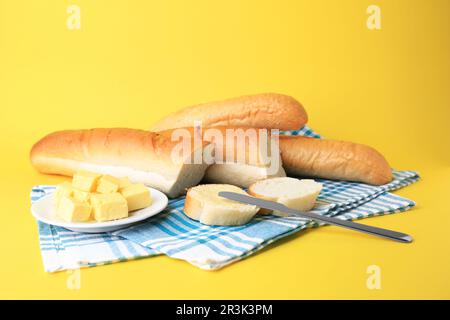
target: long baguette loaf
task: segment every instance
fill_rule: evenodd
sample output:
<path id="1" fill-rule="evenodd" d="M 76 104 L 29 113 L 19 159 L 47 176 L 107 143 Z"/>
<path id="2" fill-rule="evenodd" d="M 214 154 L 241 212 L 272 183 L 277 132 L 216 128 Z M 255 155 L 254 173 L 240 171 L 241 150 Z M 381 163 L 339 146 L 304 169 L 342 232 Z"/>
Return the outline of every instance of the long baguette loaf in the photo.
<path id="1" fill-rule="evenodd" d="M 150 130 L 155 132 L 169 129 L 194 126 L 194 121 L 201 121 L 204 127 L 227 126 L 244 126 L 258 128 L 264 128 L 286 130 L 294 130 L 303 127 L 307 121 L 307 115 L 302 105 L 292 97 L 286 95 L 271 93 L 265 93 L 234 98 L 218 102 L 214 102 L 197 105 L 185 108 L 164 118 L 155 124 Z"/>
<path id="2" fill-rule="evenodd" d="M 288 175 L 311 177 L 315 177 L 362 182 L 374 185 L 380 185 L 388 183 L 392 180 L 392 171 L 386 159 L 376 150 L 368 146 L 350 142 L 312 138 L 299 136 L 284 136 L 280 135 L 279 142 L 283 165 Z"/>
<path id="3" fill-rule="evenodd" d="M 111 129 L 71 130 L 51 133 L 36 143 L 31 150 L 30 159 L 34 167 L 42 173 L 56 174 L 72 176 L 74 172 L 82 169 L 118 177 L 127 176 L 134 182 L 140 182 L 160 190 L 171 197 L 175 197 L 185 192 L 186 188 L 196 185 L 202 178 L 207 167 L 204 163 L 195 164 L 171 152 L 177 143 L 160 134 L 142 130 L 119 128 Z M 194 156 L 199 153 L 209 152 L 207 144 L 203 144 L 196 148 L 192 147 L 190 156 Z"/>

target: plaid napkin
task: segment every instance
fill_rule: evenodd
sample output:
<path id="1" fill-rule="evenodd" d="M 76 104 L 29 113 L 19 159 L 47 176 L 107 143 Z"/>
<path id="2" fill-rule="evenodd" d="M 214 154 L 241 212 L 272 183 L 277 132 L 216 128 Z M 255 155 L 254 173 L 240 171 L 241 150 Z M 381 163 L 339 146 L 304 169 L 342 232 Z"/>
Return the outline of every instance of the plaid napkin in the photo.
<path id="1" fill-rule="evenodd" d="M 164 254 L 173 258 L 185 260 L 194 265 L 203 269 L 218 269 L 248 256 L 281 238 L 307 228 L 320 226 L 319 224 L 296 217 L 258 216 L 246 225 L 230 227 L 202 225 L 183 214 L 184 196 L 170 201 L 168 207 L 160 214 L 136 225 L 110 233 L 94 234 L 85 234 L 73 232 L 66 229 L 38 222 L 39 228 L 40 245 L 45 269 L 48 272 L 94 266 Z M 408 185 L 420 179 L 415 171 L 394 171 L 394 179 L 391 183 L 381 186 L 372 186 L 360 183 L 315 179 L 324 185 L 316 206 L 311 212 L 347 220 L 351 220 L 405 211 L 414 206 L 415 202 L 388 192 Z M 55 186 L 35 186 L 30 194 L 32 202 L 53 191 Z M 285 134 L 321 137 L 307 126 L 300 130 L 285 132 Z"/>

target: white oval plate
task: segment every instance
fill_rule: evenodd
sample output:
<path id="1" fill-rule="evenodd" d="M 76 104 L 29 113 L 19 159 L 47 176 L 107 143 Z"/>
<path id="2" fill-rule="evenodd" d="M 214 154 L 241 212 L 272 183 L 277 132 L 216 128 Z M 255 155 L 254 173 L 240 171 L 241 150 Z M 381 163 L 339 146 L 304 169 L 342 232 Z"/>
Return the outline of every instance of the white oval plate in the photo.
<path id="1" fill-rule="evenodd" d="M 134 211 L 130 213 L 129 217 L 113 221 L 99 222 L 94 221 L 90 222 L 67 222 L 57 216 L 54 208 L 53 199 L 54 195 L 53 193 L 42 198 L 33 204 L 31 208 L 32 215 L 38 220 L 45 223 L 66 228 L 72 231 L 84 233 L 97 233 L 108 232 L 124 228 L 153 216 L 165 209 L 168 203 L 168 198 L 164 193 L 152 188 L 148 188 L 151 193 L 152 203 L 149 207 Z"/>

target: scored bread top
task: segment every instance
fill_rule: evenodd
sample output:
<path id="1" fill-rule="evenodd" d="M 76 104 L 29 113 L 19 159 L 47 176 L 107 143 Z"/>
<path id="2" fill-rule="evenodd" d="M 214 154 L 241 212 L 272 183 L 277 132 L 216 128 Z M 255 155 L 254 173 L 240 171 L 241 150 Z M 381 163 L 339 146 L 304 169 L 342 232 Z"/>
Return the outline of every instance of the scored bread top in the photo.
<path id="1" fill-rule="evenodd" d="M 194 126 L 194 121 L 202 121 L 202 126 L 246 126 L 258 128 L 262 128 L 286 130 L 295 130 L 303 127 L 306 123 L 308 118 L 305 110 L 301 104 L 292 97 L 286 95 L 273 93 L 265 93 L 253 95 L 243 96 L 218 102 L 213 102 L 196 105 L 185 108 L 166 117 L 154 124 L 150 131 L 160 131 L 169 129 Z"/>

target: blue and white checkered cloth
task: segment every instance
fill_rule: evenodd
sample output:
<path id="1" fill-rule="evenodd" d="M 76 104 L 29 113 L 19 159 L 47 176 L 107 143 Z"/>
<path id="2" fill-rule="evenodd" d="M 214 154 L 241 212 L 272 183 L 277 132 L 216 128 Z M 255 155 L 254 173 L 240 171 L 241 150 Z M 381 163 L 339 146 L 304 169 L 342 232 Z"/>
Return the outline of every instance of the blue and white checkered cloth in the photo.
<path id="1" fill-rule="evenodd" d="M 160 214 L 136 225 L 110 233 L 94 234 L 85 234 L 73 232 L 66 229 L 39 222 L 39 230 L 40 244 L 45 270 L 50 272 L 94 266 L 164 254 L 170 257 L 184 260 L 203 269 L 218 269 L 244 258 L 282 238 L 306 228 L 319 226 L 313 222 L 295 217 L 258 216 L 246 225 L 230 227 L 202 225 L 183 214 L 184 196 L 170 201 L 168 207 Z M 324 186 L 313 212 L 346 220 L 351 220 L 405 211 L 414 206 L 415 202 L 388 192 L 408 185 L 420 179 L 415 171 L 394 171 L 394 179 L 391 183 L 381 186 L 374 186 L 358 183 L 317 179 Z M 54 191 L 55 186 L 34 186 L 31 193 L 32 202 L 38 201 L 42 196 Z M 306 126 L 300 130 L 285 132 L 287 134 L 321 137 Z"/>

